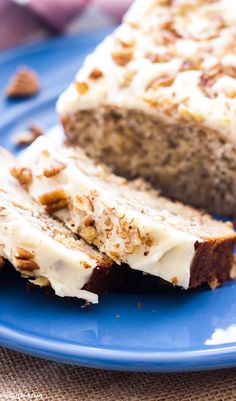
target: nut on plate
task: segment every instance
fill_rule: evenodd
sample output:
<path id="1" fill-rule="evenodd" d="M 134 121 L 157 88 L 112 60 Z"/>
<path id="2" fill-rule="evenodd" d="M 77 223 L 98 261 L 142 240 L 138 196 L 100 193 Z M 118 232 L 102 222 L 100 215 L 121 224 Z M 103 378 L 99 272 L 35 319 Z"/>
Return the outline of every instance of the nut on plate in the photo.
<path id="1" fill-rule="evenodd" d="M 10 98 L 25 98 L 33 96 L 39 92 L 40 87 L 39 78 L 36 72 L 26 67 L 22 67 L 24 68 L 19 69 L 11 79 L 9 84 L 6 90 L 6 96 Z"/>

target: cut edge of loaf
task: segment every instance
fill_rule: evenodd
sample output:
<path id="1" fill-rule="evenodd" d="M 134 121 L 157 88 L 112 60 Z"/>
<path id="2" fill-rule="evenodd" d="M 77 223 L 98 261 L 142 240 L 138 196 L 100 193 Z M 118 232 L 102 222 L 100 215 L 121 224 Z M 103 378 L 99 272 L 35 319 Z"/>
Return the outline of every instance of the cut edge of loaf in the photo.
<path id="1" fill-rule="evenodd" d="M 176 125 L 164 125 L 153 116 L 138 110 L 129 110 L 124 108 L 104 106 L 94 109 L 78 111 L 74 114 L 61 116 L 61 120 L 69 143 L 78 145 L 84 149 L 89 156 L 110 166 L 117 174 L 129 178 L 143 177 L 161 190 L 163 195 L 196 207 L 202 208 L 210 212 L 232 217 L 236 217 L 236 146 L 219 133 L 196 124 Z"/>

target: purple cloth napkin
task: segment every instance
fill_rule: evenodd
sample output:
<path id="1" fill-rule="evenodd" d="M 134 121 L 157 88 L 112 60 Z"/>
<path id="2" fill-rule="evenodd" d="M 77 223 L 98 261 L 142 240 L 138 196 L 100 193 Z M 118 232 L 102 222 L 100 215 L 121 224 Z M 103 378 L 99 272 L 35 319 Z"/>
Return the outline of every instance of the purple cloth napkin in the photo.
<path id="1" fill-rule="evenodd" d="M 118 22 L 132 1 L 133 0 L 115 0 L 111 1 L 107 0 L 0 0 L 0 50 L 5 49 L 18 44 L 39 39 L 51 34 L 61 33 L 66 30 L 71 23 L 76 19 L 83 18 L 85 12 L 89 14 L 89 10 L 93 8 L 96 12 L 91 13 L 92 17 L 88 18 L 87 24 L 92 29 L 95 22 L 96 14 L 104 15 L 103 24 Z M 79 20 L 77 25 L 79 28 Z"/>

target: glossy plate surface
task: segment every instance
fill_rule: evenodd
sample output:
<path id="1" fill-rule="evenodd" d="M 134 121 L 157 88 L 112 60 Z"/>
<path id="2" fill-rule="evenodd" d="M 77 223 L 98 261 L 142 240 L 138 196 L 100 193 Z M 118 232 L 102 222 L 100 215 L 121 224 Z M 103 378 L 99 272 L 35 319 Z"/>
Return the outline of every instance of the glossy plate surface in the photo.
<path id="1" fill-rule="evenodd" d="M 3 270 L 0 275 L 0 344 L 19 351 L 55 360 L 86 366 L 113 369 L 141 371 L 185 371 L 236 366 L 236 282 L 229 282 L 222 288 L 212 291 L 204 289 L 188 292 L 177 290 L 160 289 L 156 295 L 115 294 L 101 297 L 99 304 L 82 310 L 80 300 L 62 299 L 46 295 L 41 289 L 26 293 L 25 282 L 12 270 Z M 76 38 L 59 39 L 6 52 L 0 55 L 0 143 L 16 152 L 11 141 L 12 135 L 32 123 L 36 122 L 49 129 L 58 121 L 53 107 L 57 96 L 68 84 L 87 53 L 99 42 L 106 32 L 98 32 Z M 7 101 L 3 96 L 3 90 L 9 77 L 19 65 L 27 65 L 39 71 L 42 83 L 42 91 L 34 99 L 23 101 Z"/>

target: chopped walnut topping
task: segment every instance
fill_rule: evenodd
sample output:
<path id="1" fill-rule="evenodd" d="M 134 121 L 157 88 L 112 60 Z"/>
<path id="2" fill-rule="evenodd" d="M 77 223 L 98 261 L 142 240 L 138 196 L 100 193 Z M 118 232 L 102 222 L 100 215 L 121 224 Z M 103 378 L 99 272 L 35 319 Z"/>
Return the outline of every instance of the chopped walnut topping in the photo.
<path id="1" fill-rule="evenodd" d="M 14 262 L 16 266 L 18 269 L 26 271 L 31 272 L 35 270 L 38 270 L 39 268 L 38 264 L 35 262 L 34 257 L 35 256 L 33 252 L 27 250 L 19 247 L 18 246 L 15 250 L 14 255 Z"/>
<path id="2" fill-rule="evenodd" d="M 12 78 L 6 90 L 6 96 L 12 98 L 25 98 L 30 97 L 38 93 L 40 85 L 39 84 L 39 80 L 38 76 L 35 71 L 31 70 L 27 68 L 21 68 L 21 69 L 17 71 L 15 75 Z"/>
<path id="3" fill-rule="evenodd" d="M 213 95 L 210 91 L 211 88 L 218 79 L 223 76 L 223 69 L 221 64 L 219 63 L 218 63 L 215 65 L 206 72 L 203 72 L 201 76 L 200 77 L 199 85 L 202 90 L 206 96 L 207 95 L 209 97 L 213 97 Z"/>
<path id="4" fill-rule="evenodd" d="M 53 177 L 65 169 L 68 166 L 64 163 L 54 159 L 53 161 L 52 159 L 50 166 L 46 168 L 44 168 L 43 173 L 44 176 L 48 178 Z"/>
<path id="5" fill-rule="evenodd" d="M 50 205 L 58 201 L 67 199 L 68 197 L 67 193 L 66 192 L 63 188 L 58 188 L 50 192 L 45 193 L 39 197 L 40 203 L 43 205 Z"/>
<path id="6" fill-rule="evenodd" d="M 111 225 L 111 221 L 110 217 L 107 217 L 104 222 L 104 223 L 106 226 L 110 226 Z"/>
<path id="7" fill-rule="evenodd" d="M 84 225 L 85 227 L 92 226 L 94 223 L 94 218 L 92 216 L 88 216 L 84 221 Z"/>
<path id="8" fill-rule="evenodd" d="M 49 213 L 53 213 L 58 211 L 69 207 L 70 203 L 70 201 L 68 197 L 67 199 L 58 201 L 52 204 L 46 206 L 46 211 Z"/>
<path id="9" fill-rule="evenodd" d="M 18 180 L 21 185 L 25 187 L 28 187 L 32 182 L 33 178 L 31 170 L 25 167 L 19 167 L 21 168 L 13 167 L 12 167 L 10 171 L 11 175 Z"/>
<path id="10" fill-rule="evenodd" d="M 183 61 L 183 62 L 180 68 L 181 73 L 183 71 L 193 70 L 197 70 L 200 69 L 200 63 L 195 62 L 192 60 L 187 60 Z"/>
<path id="11" fill-rule="evenodd" d="M 158 63 L 167 62 L 171 60 L 173 56 L 169 53 L 158 54 L 154 53 L 147 53 L 146 56 L 146 58 L 150 60 L 153 63 Z"/>
<path id="12" fill-rule="evenodd" d="M 236 66 L 225 66 L 224 68 L 224 72 L 228 75 L 232 77 L 232 78 L 236 78 Z"/>
<path id="13" fill-rule="evenodd" d="M 154 80 L 149 84 L 148 85 L 146 89 L 147 90 L 151 89 L 154 90 L 158 89 L 160 87 L 167 87 L 172 85 L 174 81 L 174 77 L 170 76 L 160 76 Z"/>
<path id="14" fill-rule="evenodd" d="M 96 68 L 94 68 L 89 75 L 89 78 L 95 80 L 99 79 L 99 78 L 103 77 L 103 73 L 100 69 Z"/>
<path id="15" fill-rule="evenodd" d="M 39 200 L 41 204 L 46 206 L 46 210 L 50 213 L 60 210 L 69 206 L 70 200 L 66 192 L 63 188 L 58 188 L 50 192 L 45 193 L 39 197 Z"/>
<path id="16" fill-rule="evenodd" d="M 163 6 L 170 6 L 172 4 L 173 0 L 159 0 L 159 4 Z"/>
<path id="17" fill-rule="evenodd" d="M 84 261 L 79 262 L 82 264 L 85 269 L 87 269 L 91 268 L 91 264 L 90 266 L 87 262 Z"/>
<path id="18" fill-rule="evenodd" d="M 16 267 L 17 268 L 23 271 L 26 271 L 31 272 L 35 270 L 38 270 L 39 268 L 38 264 L 33 260 L 15 259 L 14 263 Z"/>
<path id="19" fill-rule="evenodd" d="M 81 210 L 88 211 L 92 211 L 94 210 L 93 205 L 89 198 L 89 197 L 86 196 L 81 194 L 77 194 L 75 197 L 75 205 L 78 204 L 78 206 Z"/>
<path id="20" fill-rule="evenodd" d="M 144 96 L 143 99 L 143 101 L 147 103 L 152 107 L 156 107 L 160 104 L 159 103 L 156 99 L 150 97 Z"/>
<path id="21" fill-rule="evenodd" d="M 88 84 L 85 82 L 77 82 L 76 80 L 75 84 L 76 90 L 82 95 L 86 94 L 88 92 L 89 88 Z"/>
<path id="22" fill-rule="evenodd" d="M 178 279 L 175 275 L 175 277 L 171 278 L 171 282 L 173 285 L 177 285 L 178 283 Z"/>
<path id="23" fill-rule="evenodd" d="M 134 37 L 128 37 L 130 38 L 126 37 L 128 38 L 121 37 L 123 38 L 118 38 L 119 41 L 121 45 L 125 48 L 129 48 L 134 46 L 136 42 Z"/>
<path id="24" fill-rule="evenodd" d="M 124 66 L 129 63 L 132 59 L 133 55 L 132 51 L 126 50 L 121 50 L 119 51 L 115 51 L 112 53 L 112 57 L 113 59 L 118 65 L 123 66 Z"/>
<path id="25" fill-rule="evenodd" d="M 79 232 L 79 234 L 88 244 L 92 244 L 97 237 L 98 235 L 97 231 L 94 226 L 90 226 L 86 227 L 83 227 Z"/>
<path id="26" fill-rule="evenodd" d="M 188 121 L 194 121 L 198 123 L 200 123 L 204 122 L 205 119 L 203 115 L 197 112 L 191 110 L 186 106 L 181 104 L 178 108 L 178 112 L 181 117 L 185 120 Z"/>
<path id="27" fill-rule="evenodd" d="M 126 70 L 124 74 L 123 78 L 120 83 L 120 88 L 125 88 L 129 87 L 129 86 L 131 83 L 133 79 L 137 72 L 132 70 Z"/>
<path id="28" fill-rule="evenodd" d="M 179 37 L 177 33 L 170 30 L 166 30 L 168 29 L 161 31 L 161 38 L 164 45 L 174 44 L 178 38 Z"/>
<path id="29" fill-rule="evenodd" d="M 99 192 L 95 189 L 94 189 L 90 191 L 90 196 L 93 197 L 98 197 L 99 196 Z"/>
<path id="30" fill-rule="evenodd" d="M 32 252 L 19 247 L 17 247 L 14 254 L 15 258 L 22 259 L 27 259 L 25 260 L 32 259 L 34 258 L 34 253 Z"/>
<path id="31" fill-rule="evenodd" d="M 35 126 L 30 126 L 28 132 L 24 132 L 17 134 L 14 138 L 14 143 L 18 146 L 24 146 L 29 145 L 35 141 L 38 137 L 43 135 L 45 133 L 39 127 Z"/>

